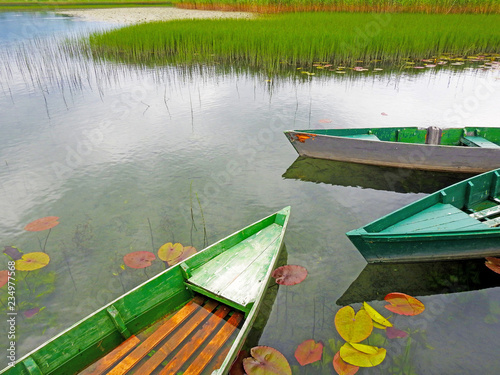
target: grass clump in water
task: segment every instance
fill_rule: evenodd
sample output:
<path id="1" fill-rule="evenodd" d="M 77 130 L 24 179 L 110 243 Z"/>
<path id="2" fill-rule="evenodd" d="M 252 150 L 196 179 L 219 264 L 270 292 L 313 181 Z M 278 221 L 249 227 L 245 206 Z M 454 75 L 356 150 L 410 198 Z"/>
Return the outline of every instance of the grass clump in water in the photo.
<path id="1" fill-rule="evenodd" d="M 151 65 L 166 64 L 240 64 L 273 72 L 279 70 L 284 66 L 302 66 L 317 61 L 326 61 L 336 64 L 352 64 L 356 61 L 380 60 L 385 63 L 399 64 L 409 58 L 420 59 L 448 53 L 464 56 L 482 53 L 498 53 L 500 49 L 500 15 L 453 15 L 334 13 L 311 12 L 307 13 L 291 13 L 265 16 L 249 20 L 179 20 L 141 24 L 111 31 L 95 33 L 89 37 L 89 45 L 95 55 L 123 62 Z"/>

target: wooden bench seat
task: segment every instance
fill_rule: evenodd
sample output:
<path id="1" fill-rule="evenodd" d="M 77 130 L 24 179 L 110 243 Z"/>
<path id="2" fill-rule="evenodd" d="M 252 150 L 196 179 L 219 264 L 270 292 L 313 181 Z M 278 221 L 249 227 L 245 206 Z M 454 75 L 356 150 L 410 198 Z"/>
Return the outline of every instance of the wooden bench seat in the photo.
<path id="1" fill-rule="evenodd" d="M 478 136 L 465 136 L 461 138 L 461 142 L 465 145 L 471 147 L 492 148 L 500 148 L 500 146 L 482 137 Z"/>
<path id="2" fill-rule="evenodd" d="M 243 320 L 244 316 L 241 312 L 232 309 L 216 301 L 197 296 L 167 320 L 150 335 L 141 342 L 136 336 L 132 336 L 111 352 L 83 371 L 79 375 L 98 374 L 120 375 L 130 373 L 145 375 L 155 372 L 163 375 L 168 374 L 177 374 L 182 368 L 185 375 L 200 374 L 213 360 L 219 367 L 226 355 L 230 345 L 224 345 Z"/>

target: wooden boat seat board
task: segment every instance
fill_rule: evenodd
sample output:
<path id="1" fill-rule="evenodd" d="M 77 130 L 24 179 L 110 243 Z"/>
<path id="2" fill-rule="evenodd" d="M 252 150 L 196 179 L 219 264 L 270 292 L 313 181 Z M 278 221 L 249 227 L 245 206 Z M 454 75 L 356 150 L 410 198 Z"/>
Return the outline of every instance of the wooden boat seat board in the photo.
<path id="1" fill-rule="evenodd" d="M 99 375 L 103 374 L 111 367 L 129 353 L 132 349 L 136 347 L 140 340 L 137 336 L 133 335 L 112 351 L 98 361 L 93 364 L 80 373 L 80 375 Z"/>
<path id="2" fill-rule="evenodd" d="M 492 142 L 482 137 L 478 136 L 463 136 L 461 142 L 470 147 L 494 148 L 500 148 L 498 144 Z"/>
<path id="3" fill-rule="evenodd" d="M 387 234 L 421 233 L 428 232 L 443 232 L 467 230 L 489 230 L 488 226 L 471 217 L 461 210 L 450 204 L 438 203 L 434 205 L 381 231 L 380 233 Z"/>
<path id="4" fill-rule="evenodd" d="M 354 135 L 347 135 L 343 137 L 348 138 L 352 138 L 366 140 L 376 141 L 380 141 L 380 139 L 374 134 L 358 134 Z"/>
<path id="5" fill-rule="evenodd" d="M 500 205 L 498 205 L 479 211 L 475 212 L 472 214 L 470 216 L 476 219 L 480 219 L 485 218 L 499 214 L 500 214 Z"/>
<path id="6" fill-rule="evenodd" d="M 212 259 L 199 269 L 194 269 L 188 283 L 221 297 L 235 302 L 243 307 L 255 301 L 262 281 L 268 270 L 267 265 L 276 252 L 276 247 L 280 245 L 280 237 L 283 226 L 276 224 L 272 224 L 246 239 L 236 246 Z"/>
<path id="7" fill-rule="evenodd" d="M 244 318 L 244 314 L 221 304 L 216 301 L 197 296 L 172 316 L 148 337 L 141 342 L 137 336 L 132 336 L 111 352 L 94 364 L 83 371 L 78 375 L 99 374 L 117 375 L 134 374 L 148 375 L 153 373 L 164 374 L 175 374 L 183 368 L 187 368 L 184 374 L 198 374 L 204 371 L 209 364 L 215 369 L 220 360 L 211 363 L 213 358 L 223 355 L 229 349 L 224 345 L 241 324 Z"/>

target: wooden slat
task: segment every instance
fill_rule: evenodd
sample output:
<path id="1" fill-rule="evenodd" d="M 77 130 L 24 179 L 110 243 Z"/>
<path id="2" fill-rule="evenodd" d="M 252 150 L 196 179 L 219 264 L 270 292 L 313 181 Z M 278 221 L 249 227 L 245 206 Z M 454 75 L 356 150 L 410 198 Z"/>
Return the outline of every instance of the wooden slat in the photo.
<path id="1" fill-rule="evenodd" d="M 243 271 L 222 289 L 219 294 L 224 298 L 238 302 L 240 305 L 245 306 L 256 301 L 264 279 L 268 271 L 273 258 L 279 250 L 280 243 L 280 236 L 278 236 L 273 243 L 269 245 L 267 249 L 261 253 L 259 257 L 257 258 Z"/>
<path id="2" fill-rule="evenodd" d="M 162 370 L 159 374 L 162 375 L 167 375 L 175 374 L 202 345 L 205 340 L 213 333 L 219 324 L 229 312 L 229 308 L 225 307 L 225 306 L 217 310 L 217 311 L 193 336 L 188 343 L 186 343 L 183 347 Z"/>
<path id="3" fill-rule="evenodd" d="M 494 218 L 496 219 L 487 220 L 483 222 L 485 224 L 490 227 L 495 227 L 500 224 L 500 218 Z"/>
<path id="4" fill-rule="evenodd" d="M 492 207 L 490 207 L 490 208 L 475 212 L 472 214 L 470 214 L 470 216 L 476 219 L 480 219 L 500 213 L 500 205 Z"/>
<path id="5" fill-rule="evenodd" d="M 120 375 L 125 374 L 152 350 L 151 349 L 164 339 L 168 335 L 181 323 L 189 317 L 194 312 L 199 309 L 201 304 L 203 303 L 203 299 L 198 296 L 189 302 L 149 337 L 131 353 L 117 366 L 110 371 L 108 375 Z"/>
<path id="6" fill-rule="evenodd" d="M 245 269 L 259 258 L 280 235 L 283 228 L 277 224 L 273 224 L 251 237 L 247 239 L 237 246 L 223 254 L 213 259 L 198 270 L 193 271 L 193 275 L 187 280 L 192 284 L 197 285 L 214 293 L 218 294 L 234 281 Z"/>
<path id="7" fill-rule="evenodd" d="M 217 353 L 222 347 L 227 340 L 236 329 L 243 319 L 244 318 L 243 314 L 239 312 L 235 312 L 218 332 L 186 370 L 182 375 L 199 375 L 205 368 L 211 360 L 215 357 Z M 226 355 L 229 348 L 229 346 L 226 351 Z"/>
<path id="8" fill-rule="evenodd" d="M 88 367 L 86 369 L 79 373 L 79 375 L 98 375 L 102 374 L 111 367 L 124 356 L 136 346 L 140 341 L 134 334 L 126 340 L 112 351 L 102 358 Z"/>
<path id="9" fill-rule="evenodd" d="M 152 373 L 186 338 L 198 327 L 202 324 L 202 323 L 217 306 L 218 302 L 211 299 L 203 308 L 196 312 L 196 313 L 190 320 L 183 324 L 181 329 L 168 338 L 167 342 L 158 349 L 151 358 L 146 361 L 137 371 L 137 374 L 148 375 Z"/>
<path id="10" fill-rule="evenodd" d="M 488 140 L 482 137 L 476 136 L 466 136 L 461 139 L 462 143 L 467 144 L 465 145 L 475 147 L 490 148 L 499 148 L 500 146 L 499 145 Z"/>

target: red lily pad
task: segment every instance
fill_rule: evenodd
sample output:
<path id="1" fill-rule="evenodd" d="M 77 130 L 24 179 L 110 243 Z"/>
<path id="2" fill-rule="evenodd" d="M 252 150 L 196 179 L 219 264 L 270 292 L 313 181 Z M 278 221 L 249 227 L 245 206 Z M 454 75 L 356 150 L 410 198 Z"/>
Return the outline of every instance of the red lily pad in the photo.
<path id="1" fill-rule="evenodd" d="M 486 257 L 486 261 L 485 264 L 488 268 L 497 273 L 500 274 L 500 258 L 490 257 Z"/>
<path id="2" fill-rule="evenodd" d="M 249 353 L 245 350 L 241 350 L 238 354 L 237 358 L 236 359 L 233 363 L 229 372 L 229 375 L 245 375 L 245 371 L 243 367 L 243 360 L 248 357 L 249 357 Z"/>
<path id="3" fill-rule="evenodd" d="M 7 284 L 9 277 L 9 271 L 5 270 L 1 270 L 3 271 L 0 271 L 0 288 Z"/>
<path id="4" fill-rule="evenodd" d="M 397 329 L 393 327 L 387 327 L 386 330 L 386 334 L 387 338 L 391 339 L 400 338 L 404 338 L 408 336 L 408 333 L 404 331 Z"/>
<path id="5" fill-rule="evenodd" d="M 41 308 L 37 307 L 29 310 L 24 311 L 23 313 L 26 318 L 30 318 L 34 316 L 40 312 L 43 308 Z"/>
<path id="6" fill-rule="evenodd" d="M 152 262 L 157 257 L 152 252 L 146 251 L 138 251 L 127 254 L 123 258 L 124 262 L 128 267 L 136 269 L 140 269 L 145 268 L 151 266 Z"/>
<path id="7" fill-rule="evenodd" d="M 421 313 L 426 309 L 423 303 L 417 299 L 413 297 L 403 293 L 399 293 L 389 293 L 384 299 L 391 304 L 384 307 L 393 312 L 401 315 L 405 315 L 412 316 L 417 315 Z"/>
<path id="8" fill-rule="evenodd" d="M 9 256 L 14 261 L 22 258 L 22 252 L 17 248 L 13 246 L 5 246 L 3 253 Z"/>
<path id="9" fill-rule="evenodd" d="M 284 265 L 274 270 L 271 276 L 275 279 L 277 284 L 284 285 L 289 285 L 289 286 L 298 284 L 302 282 L 306 278 L 308 274 L 307 269 L 301 266 L 297 265 Z"/>
<path id="10" fill-rule="evenodd" d="M 251 357 L 243 359 L 243 365 L 245 370 L 248 375 L 292 375 L 291 367 L 290 366 L 284 355 L 277 350 L 273 348 L 265 346 L 258 346 L 252 348 L 250 352 Z"/>
<path id="11" fill-rule="evenodd" d="M 311 363 L 321 360 L 323 349 L 323 342 L 318 342 L 316 343 L 314 339 L 310 339 L 301 343 L 297 348 L 294 354 L 295 357 L 301 366 L 304 366 Z"/>
<path id="12" fill-rule="evenodd" d="M 34 252 L 28 253 L 23 255 L 21 259 L 15 261 L 15 266 L 16 270 L 23 271 L 30 271 L 39 269 L 45 267 L 50 262 L 50 258 L 48 254 L 41 252 Z"/>
<path id="13" fill-rule="evenodd" d="M 338 375 L 352 375 L 356 374 L 359 369 L 359 366 L 355 366 L 348 363 L 343 360 L 340 356 L 340 352 L 337 352 L 334 357 L 333 362 L 333 366 Z"/>
<path id="14" fill-rule="evenodd" d="M 171 266 L 172 266 L 185 260 L 192 255 L 194 255 L 197 251 L 195 247 L 191 246 L 185 246 L 187 247 L 183 247 L 182 254 L 181 252 L 180 256 L 169 262 L 167 263 Z"/>
<path id="15" fill-rule="evenodd" d="M 53 228 L 59 224 L 59 220 L 58 222 L 59 217 L 52 216 L 48 216 L 48 217 L 41 218 L 34 221 L 26 225 L 24 229 L 28 231 L 41 231 Z"/>

